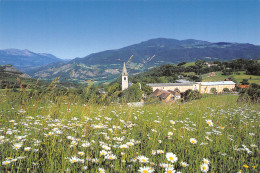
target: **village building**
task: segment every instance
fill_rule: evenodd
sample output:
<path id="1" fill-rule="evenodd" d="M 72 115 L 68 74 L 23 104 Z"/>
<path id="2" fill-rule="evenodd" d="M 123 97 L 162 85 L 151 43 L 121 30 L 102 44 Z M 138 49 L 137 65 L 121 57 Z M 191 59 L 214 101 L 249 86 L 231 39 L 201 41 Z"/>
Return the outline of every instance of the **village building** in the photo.
<path id="1" fill-rule="evenodd" d="M 153 92 L 157 89 L 165 90 L 169 90 L 176 91 L 177 90 L 182 93 L 186 91 L 187 90 L 191 89 L 192 90 L 199 90 L 199 84 L 188 81 L 180 80 L 178 82 L 174 83 L 160 83 L 146 84 L 151 87 L 152 87 L 153 91 Z"/>
<path id="2" fill-rule="evenodd" d="M 160 89 L 156 89 L 151 95 L 151 96 L 155 96 L 159 98 L 161 100 L 166 102 L 170 102 L 180 99 L 181 97 L 180 93 L 175 91 L 170 90 L 168 91 Z"/>
<path id="3" fill-rule="evenodd" d="M 215 88 L 217 93 L 222 93 L 224 88 L 229 88 L 227 89 L 232 90 L 234 89 L 236 84 L 232 81 L 219 81 L 217 82 L 192 82 L 174 83 L 160 83 L 146 84 L 151 87 L 152 87 L 153 91 L 153 92 L 158 89 L 161 90 L 170 91 L 168 90 L 174 91 L 178 90 L 181 93 L 185 92 L 185 91 L 190 89 L 196 91 L 196 90 L 200 92 L 201 93 L 207 93 L 207 94 L 211 93 L 213 87 L 214 88 Z"/>
<path id="4" fill-rule="evenodd" d="M 210 62 L 205 62 L 205 65 L 208 67 L 214 66 L 218 66 L 218 64 L 208 63 Z"/>
<path id="5" fill-rule="evenodd" d="M 183 79 L 179 79 L 174 83 L 154 83 L 146 84 L 151 87 L 153 91 L 152 96 L 155 96 L 167 102 L 176 100 L 181 98 L 181 94 L 190 89 L 191 90 L 197 91 L 200 93 L 205 94 L 209 94 L 213 91 L 217 93 L 222 93 L 225 88 L 229 89 L 230 91 L 234 90 L 234 89 L 236 85 L 233 81 L 227 81 L 207 82 L 191 82 Z M 128 75 L 125 63 L 123 64 L 122 77 L 122 91 L 128 88 L 129 86 Z"/>
<path id="6" fill-rule="evenodd" d="M 215 82 L 197 82 L 199 85 L 199 92 L 202 93 L 211 93 L 213 87 L 214 88 L 215 88 L 217 93 L 222 93 L 224 89 L 224 88 L 228 88 L 230 91 L 234 89 L 236 84 L 232 81 L 219 81 Z"/>
<path id="7" fill-rule="evenodd" d="M 153 89 L 153 93 L 156 89 L 165 90 L 173 90 L 173 91 L 178 89 L 180 92 L 184 92 L 189 89 L 193 89 L 193 83 L 154 83 L 152 84 L 146 84 L 149 86 Z"/>

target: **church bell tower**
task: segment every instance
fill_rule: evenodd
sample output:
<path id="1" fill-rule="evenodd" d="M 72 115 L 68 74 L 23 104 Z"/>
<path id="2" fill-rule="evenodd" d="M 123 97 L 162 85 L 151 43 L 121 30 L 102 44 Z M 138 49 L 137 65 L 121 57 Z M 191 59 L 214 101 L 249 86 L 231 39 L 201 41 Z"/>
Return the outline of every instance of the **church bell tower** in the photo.
<path id="1" fill-rule="evenodd" d="M 124 63 L 122 73 L 122 91 L 128 88 L 128 75 L 126 67 L 125 62 Z"/>

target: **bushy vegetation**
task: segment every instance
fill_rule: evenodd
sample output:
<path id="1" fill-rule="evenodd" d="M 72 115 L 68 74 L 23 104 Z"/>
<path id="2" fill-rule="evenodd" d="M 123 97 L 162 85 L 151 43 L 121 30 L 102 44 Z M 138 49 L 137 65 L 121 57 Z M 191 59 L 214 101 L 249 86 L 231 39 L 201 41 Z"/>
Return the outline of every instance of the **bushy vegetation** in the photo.
<path id="1" fill-rule="evenodd" d="M 16 92 L 5 90 L 0 93 L 0 108 L 1 112 L 0 131 L 0 157 L 1 163 L 0 172 L 134 172 L 169 172 L 175 170 L 182 172 L 236 172 L 240 171 L 254 173 L 258 172 L 259 166 L 259 106 L 245 103 L 236 103 L 237 95 L 220 95 L 212 97 L 206 97 L 190 102 L 171 105 L 157 104 L 150 104 L 140 108 L 128 107 L 110 103 L 109 107 L 96 103 L 95 98 L 99 96 L 90 95 L 91 86 L 81 91 L 61 91 L 55 90 L 55 82 L 47 88 L 47 92 L 26 91 L 26 89 Z M 116 86 L 110 90 L 117 90 Z M 87 101 L 84 97 L 90 97 Z"/>
<path id="2" fill-rule="evenodd" d="M 166 64 L 159 67 L 152 68 L 148 71 L 135 76 L 129 79 L 135 83 L 137 82 L 154 83 L 163 83 L 174 82 L 181 76 L 191 81 L 199 82 L 202 81 L 201 75 L 213 72 L 221 71 L 222 75 L 227 77 L 233 74 L 240 74 L 241 71 L 246 71 L 246 75 L 259 75 L 260 64 L 257 60 L 253 60 L 237 59 L 238 60 L 233 60 L 229 62 L 223 62 L 217 61 L 209 62 L 210 66 L 206 65 L 206 61 L 198 60 L 193 64 L 186 65 L 186 62 L 179 63 L 177 66 L 175 65 Z"/>
<path id="3" fill-rule="evenodd" d="M 260 85 L 254 83 L 252 84 L 251 84 L 249 88 L 241 89 L 240 90 L 240 96 L 238 100 L 239 101 L 254 102 L 260 102 Z"/>
<path id="4" fill-rule="evenodd" d="M 197 99 L 200 99 L 201 98 L 201 94 L 197 91 L 195 89 L 195 91 L 190 89 L 188 90 L 186 90 L 182 95 L 183 100 L 185 101 L 189 101 Z"/>

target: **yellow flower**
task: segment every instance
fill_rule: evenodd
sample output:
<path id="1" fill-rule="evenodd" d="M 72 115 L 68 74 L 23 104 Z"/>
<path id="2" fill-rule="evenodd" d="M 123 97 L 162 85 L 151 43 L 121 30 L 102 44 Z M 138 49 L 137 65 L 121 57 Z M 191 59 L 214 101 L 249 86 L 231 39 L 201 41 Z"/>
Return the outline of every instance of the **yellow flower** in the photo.
<path id="1" fill-rule="evenodd" d="M 244 168 L 249 168 L 249 166 L 247 165 L 243 165 Z"/>

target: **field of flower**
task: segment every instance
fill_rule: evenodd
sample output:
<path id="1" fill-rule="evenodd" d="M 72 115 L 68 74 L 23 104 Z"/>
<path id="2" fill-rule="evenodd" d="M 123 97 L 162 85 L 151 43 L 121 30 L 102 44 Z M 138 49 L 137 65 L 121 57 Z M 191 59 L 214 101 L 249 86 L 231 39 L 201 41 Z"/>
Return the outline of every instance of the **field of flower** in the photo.
<path id="1" fill-rule="evenodd" d="M 66 95 L 53 98 L 51 93 L 43 96 L 34 95 L 29 97 L 24 93 L 0 92 L 0 159 L 1 163 L 0 172 L 101 172 L 141 172 L 145 173 L 156 172 L 162 173 L 167 172 L 212 172 L 216 173 L 223 172 L 246 172 L 255 173 L 259 172 L 259 126 L 260 106 L 236 102 L 238 96 L 230 95 L 209 96 L 192 102 L 169 105 L 163 104 L 153 104 L 138 108 L 117 105 L 109 106 L 96 105 L 79 100 L 77 96 L 70 97 Z"/>

